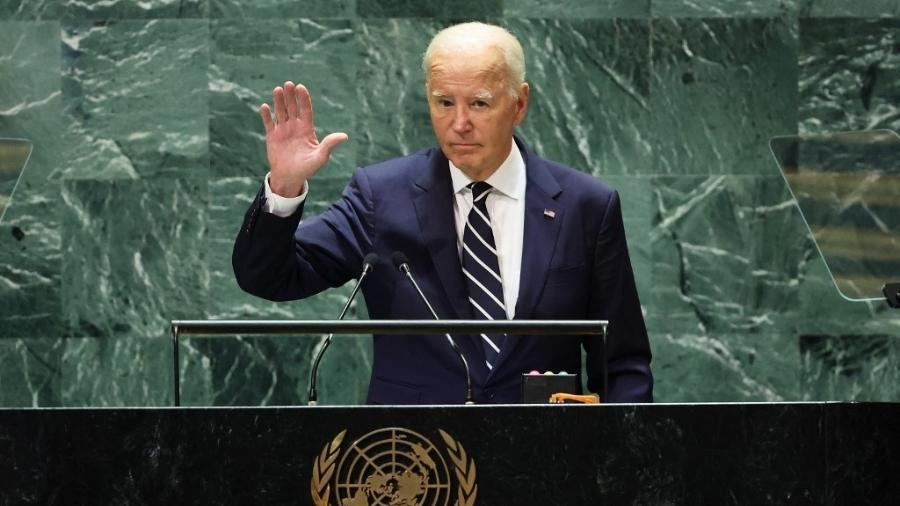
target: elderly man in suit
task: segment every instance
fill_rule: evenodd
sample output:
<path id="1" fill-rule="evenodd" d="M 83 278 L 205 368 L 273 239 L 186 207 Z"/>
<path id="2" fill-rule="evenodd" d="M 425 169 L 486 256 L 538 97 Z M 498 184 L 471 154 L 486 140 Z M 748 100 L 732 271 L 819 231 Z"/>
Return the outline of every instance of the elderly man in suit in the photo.
<path id="1" fill-rule="evenodd" d="M 608 402 L 652 402 L 649 344 L 629 260 L 617 191 L 585 173 L 538 157 L 512 131 L 526 116 L 529 94 L 522 48 L 516 38 L 499 26 L 467 22 L 441 31 L 431 42 L 423 59 L 429 112 L 438 147 L 356 169 L 341 199 L 320 215 L 301 221 L 304 200 L 315 185 L 309 182 L 326 163 L 333 149 L 349 137 L 342 132 L 316 138 L 310 95 L 304 86 L 288 82 L 273 91 L 274 113 L 267 103 L 260 106 L 270 171 L 238 234 L 232 262 L 241 288 L 269 300 L 296 300 L 342 284 L 359 275 L 365 255 L 376 252 L 380 263 L 361 287 L 372 318 L 427 319 L 432 316 L 407 279 L 389 264 L 393 251 L 405 252 L 423 290 L 442 319 L 610 319 L 606 348 L 597 336 L 456 335 L 458 345 L 470 364 L 476 403 L 515 403 L 519 400 L 521 375 L 532 370 L 580 372 L 582 346 L 587 356 L 588 389 L 601 393 L 607 376 Z M 374 335 L 374 362 L 367 401 L 382 404 L 461 404 L 465 396 L 465 376 L 459 360 L 443 336 Z"/>

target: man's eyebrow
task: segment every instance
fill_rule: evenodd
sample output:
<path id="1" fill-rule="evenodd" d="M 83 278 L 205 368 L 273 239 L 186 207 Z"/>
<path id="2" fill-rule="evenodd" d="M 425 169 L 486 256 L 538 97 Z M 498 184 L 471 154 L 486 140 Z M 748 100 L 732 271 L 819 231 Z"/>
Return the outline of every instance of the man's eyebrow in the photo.
<path id="1" fill-rule="evenodd" d="M 482 90 L 474 94 L 473 98 L 479 100 L 484 100 L 488 101 L 492 100 L 495 96 L 491 92 L 486 90 Z M 445 93 L 440 91 L 435 90 L 431 91 L 430 95 L 435 98 L 446 98 L 450 96 Z"/>

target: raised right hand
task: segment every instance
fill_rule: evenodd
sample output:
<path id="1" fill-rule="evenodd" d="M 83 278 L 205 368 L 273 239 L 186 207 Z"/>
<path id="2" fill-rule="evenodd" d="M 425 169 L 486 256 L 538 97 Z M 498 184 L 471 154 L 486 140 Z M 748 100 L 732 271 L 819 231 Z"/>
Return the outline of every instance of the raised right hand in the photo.
<path id="1" fill-rule="evenodd" d="M 314 175 L 328 160 L 333 149 L 348 138 L 346 133 L 340 132 L 329 134 L 320 141 L 316 138 L 311 100 L 308 90 L 302 84 L 296 85 L 288 80 L 283 86 L 276 87 L 273 91 L 273 101 L 275 108 L 274 121 L 269 105 L 265 103 L 260 106 L 259 111 L 265 128 L 267 156 L 271 172 L 269 182 L 272 192 L 285 197 L 295 197 L 302 193 L 305 181 Z"/>

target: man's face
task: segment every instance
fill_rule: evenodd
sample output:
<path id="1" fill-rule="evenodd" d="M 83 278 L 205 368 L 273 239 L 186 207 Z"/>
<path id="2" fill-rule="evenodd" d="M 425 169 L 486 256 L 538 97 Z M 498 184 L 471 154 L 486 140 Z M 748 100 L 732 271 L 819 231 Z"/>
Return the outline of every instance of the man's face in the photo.
<path id="1" fill-rule="evenodd" d="M 509 154 L 511 147 L 513 130 L 524 118 L 527 107 L 528 93 L 527 83 L 521 86 L 518 99 L 511 96 L 507 82 L 508 77 L 499 52 L 489 47 L 471 52 L 464 52 L 451 55 L 439 54 L 432 59 L 427 89 L 430 115 L 434 132 L 442 151 L 453 163 L 474 180 L 484 180 L 496 170 Z"/>

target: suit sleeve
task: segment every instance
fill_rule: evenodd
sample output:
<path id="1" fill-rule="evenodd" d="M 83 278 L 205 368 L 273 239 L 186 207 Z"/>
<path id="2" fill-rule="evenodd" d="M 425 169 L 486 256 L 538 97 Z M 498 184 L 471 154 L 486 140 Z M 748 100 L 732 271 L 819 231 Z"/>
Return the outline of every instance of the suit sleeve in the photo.
<path id="1" fill-rule="evenodd" d="M 602 220 L 595 245 L 593 281 L 594 290 L 591 295 L 591 314 L 609 321 L 605 351 L 602 339 L 585 339 L 584 344 L 587 355 L 588 389 L 594 392 L 603 392 L 604 362 L 607 369 L 608 381 L 608 398 L 603 402 L 652 402 L 653 378 L 650 370 L 651 352 L 628 252 L 618 193 L 613 191 Z"/>
<path id="2" fill-rule="evenodd" d="M 293 300 L 308 297 L 331 287 L 340 286 L 358 275 L 364 255 L 372 249 L 374 205 L 368 179 L 363 169 L 357 169 L 341 198 L 320 215 L 301 221 L 305 202 L 289 217 L 279 217 L 262 210 L 265 202 L 264 189 L 260 190 L 247 212 L 234 244 L 232 264 L 236 279 L 240 287 L 249 293 L 273 301 Z"/>

